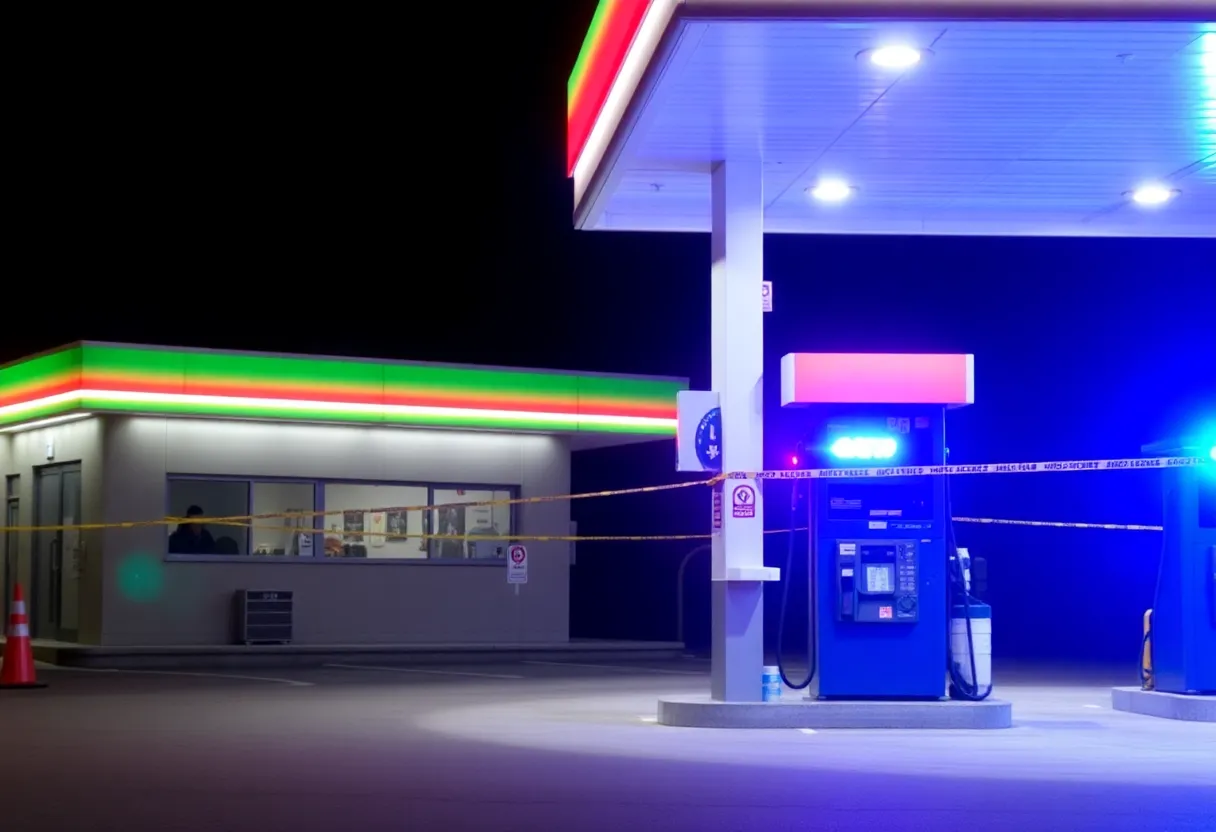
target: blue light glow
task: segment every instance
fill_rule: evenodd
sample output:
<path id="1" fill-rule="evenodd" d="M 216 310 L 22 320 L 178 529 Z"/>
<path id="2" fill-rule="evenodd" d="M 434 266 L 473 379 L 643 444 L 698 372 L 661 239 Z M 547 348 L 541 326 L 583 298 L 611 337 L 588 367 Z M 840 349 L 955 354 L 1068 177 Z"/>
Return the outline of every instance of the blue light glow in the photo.
<path id="1" fill-rule="evenodd" d="M 830 446 L 830 453 L 838 459 L 855 459 L 859 460 L 890 459 L 897 453 L 897 442 L 891 437 L 841 437 Z"/>
<path id="2" fill-rule="evenodd" d="M 1216 444 L 1209 450 L 1209 456 L 1212 461 L 1216 461 Z"/>

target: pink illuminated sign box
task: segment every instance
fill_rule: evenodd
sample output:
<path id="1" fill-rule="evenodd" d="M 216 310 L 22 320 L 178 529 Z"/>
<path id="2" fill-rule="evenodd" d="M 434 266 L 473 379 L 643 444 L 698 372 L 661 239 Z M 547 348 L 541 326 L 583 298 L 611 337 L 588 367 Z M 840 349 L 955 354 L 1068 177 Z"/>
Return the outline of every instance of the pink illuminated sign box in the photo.
<path id="1" fill-rule="evenodd" d="M 781 362 L 782 406 L 822 404 L 927 404 L 961 407 L 974 403 L 974 356 L 969 354 L 909 354 L 796 353 L 784 355 Z"/>

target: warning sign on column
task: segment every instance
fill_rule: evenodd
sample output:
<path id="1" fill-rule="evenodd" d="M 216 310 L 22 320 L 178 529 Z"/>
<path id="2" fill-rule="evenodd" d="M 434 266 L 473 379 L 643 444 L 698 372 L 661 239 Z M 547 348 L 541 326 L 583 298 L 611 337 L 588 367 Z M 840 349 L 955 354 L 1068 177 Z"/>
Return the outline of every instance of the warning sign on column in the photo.
<path id="1" fill-rule="evenodd" d="M 732 493 L 732 517 L 737 518 L 754 518 L 756 513 L 755 500 L 755 490 L 749 485 L 736 485 Z"/>
<path id="2" fill-rule="evenodd" d="M 722 530 L 723 526 L 723 513 L 724 509 L 723 502 L 723 489 L 721 483 L 715 485 L 712 491 L 712 531 L 716 534 Z"/>

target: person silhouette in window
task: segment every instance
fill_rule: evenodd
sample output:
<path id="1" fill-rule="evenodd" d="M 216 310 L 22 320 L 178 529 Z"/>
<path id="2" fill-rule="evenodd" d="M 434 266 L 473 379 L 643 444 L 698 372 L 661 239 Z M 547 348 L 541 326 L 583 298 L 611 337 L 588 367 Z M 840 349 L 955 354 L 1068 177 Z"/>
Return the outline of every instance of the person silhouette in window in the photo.
<path id="1" fill-rule="evenodd" d="M 176 530 L 169 536 L 169 554 L 213 554 L 215 550 L 214 538 L 201 522 L 186 522 L 178 525 Z M 199 518 L 203 517 L 203 509 L 196 505 L 191 505 L 187 510 L 186 519 Z"/>

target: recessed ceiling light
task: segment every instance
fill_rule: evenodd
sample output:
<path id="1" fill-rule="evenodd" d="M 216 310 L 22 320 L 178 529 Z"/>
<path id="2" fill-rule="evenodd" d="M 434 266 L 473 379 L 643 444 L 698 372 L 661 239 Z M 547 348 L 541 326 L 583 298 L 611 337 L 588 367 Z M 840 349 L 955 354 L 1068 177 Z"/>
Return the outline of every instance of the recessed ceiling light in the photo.
<path id="1" fill-rule="evenodd" d="M 1160 183 L 1151 183 L 1140 186 L 1128 194 L 1136 204 L 1149 207 L 1161 205 L 1171 200 L 1180 192 L 1175 189 L 1171 189 Z"/>
<path id="2" fill-rule="evenodd" d="M 817 201 L 828 202 L 841 202 L 849 198 L 855 189 L 846 182 L 838 179 L 824 179 L 807 191 Z"/>
<path id="3" fill-rule="evenodd" d="M 921 50 L 907 45 L 889 45 L 872 50 L 869 54 L 870 63 L 885 69 L 908 69 L 920 63 L 923 56 Z"/>

